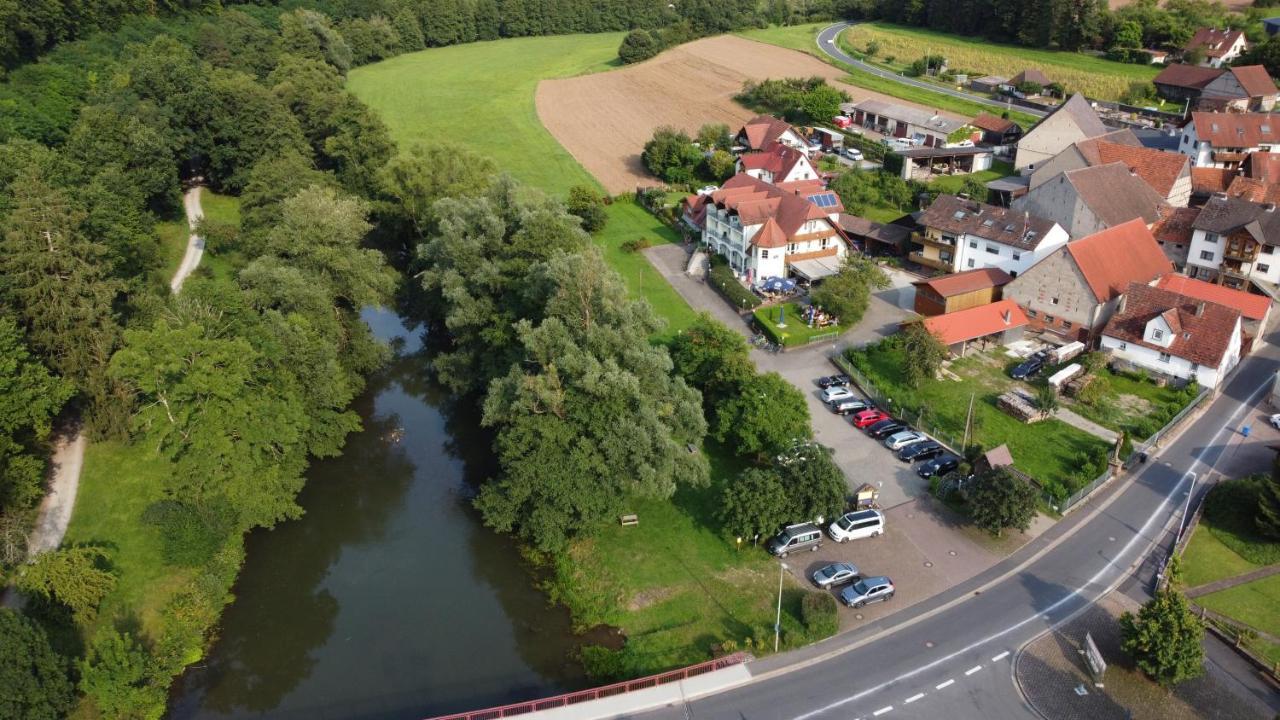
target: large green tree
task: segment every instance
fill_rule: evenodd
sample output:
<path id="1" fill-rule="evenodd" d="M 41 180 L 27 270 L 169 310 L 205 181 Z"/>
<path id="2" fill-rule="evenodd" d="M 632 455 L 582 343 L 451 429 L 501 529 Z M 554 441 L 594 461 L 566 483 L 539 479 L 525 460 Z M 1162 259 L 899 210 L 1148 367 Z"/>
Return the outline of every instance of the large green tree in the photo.
<path id="1" fill-rule="evenodd" d="M 70 610 L 78 623 L 84 626 L 95 618 L 100 604 L 105 597 L 116 585 L 116 575 L 108 569 L 108 555 L 102 548 L 82 546 L 58 549 L 40 554 L 30 563 L 22 566 L 17 573 L 16 585 L 22 592 L 64 605 Z"/>
<path id="2" fill-rule="evenodd" d="M 1157 591 L 1152 599 L 1143 606 L 1137 615 L 1126 612 L 1120 619 L 1122 647 L 1134 660 L 1139 668 L 1163 686 L 1169 687 L 1203 674 L 1204 651 L 1202 646 L 1204 627 L 1181 593 L 1173 589 L 1163 589 Z"/>
<path id="3" fill-rule="evenodd" d="M 437 201 L 446 198 L 472 197 L 482 195 L 490 186 L 497 170 L 492 160 L 459 146 L 447 144 L 415 144 L 390 160 L 382 170 L 380 178 L 382 191 L 397 201 L 391 211 L 410 225 L 416 238 L 424 238 L 434 231 L 437 217 L 433 208 Z"/>
<path id="4" fill-rule="evenodd" d="M 774 532 L 792 518 L 791 511 L 792 501 L 788 496 L 780 476 L 774 469 L 749 468 L 723 487 L 721 492 L 718 512 L 723 528 L 734 537 L 753 542 Z"/>
<path id="5" fill-rule="evenodd" d="M 831 519 L 838 516 L 844 510 L 849 492 L 844 474 L 834 462 L 831 450 L 814 442 L 801 443 L 786 452 L 777 460 L 777 467 L 790 502 L 792 517 L 806 520 Z"/>
<path id="6" fill-rule="evenodd" d="M 1035 516 L 1039 494 L 1029 482 L 1016 476 L 1006 468 L 1000 467 L 983 472 L 971 480 L 965 489 L 965 495 L 970 517 L 975 525 L 999 537 L 1007 529 L 1015 528 L 1026 532 Z"/>
<path id="7" fill-rule="evenodd" d="M 670 352 L 676 372 L 691 385 L 701 391 L 705 407 L 710 418 L 716 408 L 756 373 L 749 356 L 749 349 L 744 337 L 703 311 L 689 327 L 681 331 L 671 343 Z"/>
<path id="8" fill-rule="evenodd" d="M 654 133 L 653 137 L 645 144 L 641 157 L 645 166 L 652 174 L 669 183 L 682 183 L 692 181 L 694 172 L 702 160 L 702 154 L 685 132 L 669 127 L 660 127 Z"/>
<path id="9" fill-rule="evenodd" d="M 716 406 L 712 433 L 716 439 L 727 444 L 735 453 L 746 456 L 770 456 L 790 447 L 795 441 L 808 439 L 811 434 L 809 410 L 803 394 L 776 372 L 753 376 L 740 383 L 734 392 Z"/>
<path id="10" fill-rule="evenodd" d="M 904 351 L 903 364 L 903 373 L 908 383 L 913 387 L 919 387 L 921 383 L 934 378 L 943 361 L 949 356 L 948 348 L 921 322 L 915 322 L 907 325 L 902 331 L 902 342 Z"/>
<path id="11" fill-rule="evenodd" d="M 23 340 L 21 331 L 11 318 L 0 316 L 0 514 L 24 510 L 32 506 L 40 495 L 45 467 L 42 444 L 50 433 L 52 419 L 74 392 L 71 384 L 54 376 L 31 354 Z M 17 559 L 0 553 L 0 563 L 8 564 Z"/>
<path id="12" fill-rule="evenodd" d="M 859 253 L 851 252 L 846 257 L 838 273 L 823 280 L 811 293 L 812 302 L 838 318 L 843 326 L 852 327 L 861 320 L 869 305 L 871 292 L 888 286 L 889 281 L 884 272 L 867 257 Z"/>
<path id="13" fill-rule="evenodd" d="M 28 720 L 58 720 L 65 717 L 71 711 L 75 697 L 72 684 L 68 677 L 68 661 L 53 650 L 43 630 L 31 620 L 8 608 L 0 608 L 0 689 L 0 717 Z"/>

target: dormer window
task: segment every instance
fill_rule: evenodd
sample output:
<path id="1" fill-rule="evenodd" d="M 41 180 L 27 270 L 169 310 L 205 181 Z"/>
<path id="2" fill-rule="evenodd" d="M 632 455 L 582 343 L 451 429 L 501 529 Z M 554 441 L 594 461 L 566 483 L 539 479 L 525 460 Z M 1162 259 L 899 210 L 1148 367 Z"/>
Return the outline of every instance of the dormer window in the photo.
<path id="1" fill-rule="evenodd" d="M 1159 341 L 1163 339 L 1164 331 L 1157 328 L 1153 328 L 1151 334 L 1153 340 Z"/>

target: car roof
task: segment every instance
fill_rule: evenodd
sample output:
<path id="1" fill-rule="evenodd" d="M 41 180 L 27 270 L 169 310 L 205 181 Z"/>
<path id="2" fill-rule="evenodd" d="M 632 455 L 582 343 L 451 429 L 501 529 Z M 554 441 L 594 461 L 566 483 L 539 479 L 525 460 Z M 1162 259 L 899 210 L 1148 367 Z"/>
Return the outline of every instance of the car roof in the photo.
<path id="1" fill-rule="evenodd" d="M 857 520 L 880 516 L 881 512 L 875 509 L 868 509 L 846 513 L 843 517 Z"/>
<path id="2" fill-rule="evenodd" d="M 892 584 L 892 581 L 886 576 L 875 576 L 873 577 L 866 577 L 862 579 L 862 582 L 868 585 L 888 584 Z"/>

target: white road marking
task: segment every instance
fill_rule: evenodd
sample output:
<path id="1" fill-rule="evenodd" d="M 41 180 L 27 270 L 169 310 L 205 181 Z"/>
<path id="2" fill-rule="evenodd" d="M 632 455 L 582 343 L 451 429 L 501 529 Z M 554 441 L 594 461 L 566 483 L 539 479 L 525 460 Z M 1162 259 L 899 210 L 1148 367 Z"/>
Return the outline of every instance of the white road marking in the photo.
<path id="1" fill-rule="evenodd" d="M 1039 612 L 986 637 L 978 640 L 960 649 L 884 682 L 811 711 L 795 716 L 792 720 L 807 720 L 876 693 L 893 684 L 915 677 L 1009 634 L 1040 618 Z M 1046 608 L 1044 612 L 1052 612 L 1079 596 L 1087 589 L 1096 584 L 1112 568 L 1123 571 L 1127 566 L 1119 564 L 1119 558 L 1127 556 L 1139 539 L 1146 539 L 1152 525 L 1158 517 L 1162 516 L 1172 497 L 1181 495 L 1184 483 L 1190 475 L 1189 470 L 1180 479 L 1139 529 L 1116 554 L 1112 559 L 1083 584 L 1079 586 Z M 1205 464 L 1201 456 L 1210 448 L 1216 447 L 1222 434 L 1228 431 L 1235 420 L 1247 407 L 1251 407 L 1257 399 L 1273 382 L 1269 377 L 1253 391 L 1194 458 L 1192 469 L 1198 464 Z M 1148 540 L 1148 546 L 1154 546 L 1158 538 Z M 1111 588 L 1103 587 L 1103 594 Z"/>
<path id="2" fill-rule="evenodd" d="M 918 700 L 922 699 L 926 695 L 923 693 L 920 693 L 908 698 L 904 701 L 907 705 Z"/>
<path id="3" fill-rule="evenodd" d="M 949 679 L 935 686 L 935 690 L 941 690 L 955 683 L 954 679 Z"/>
<path id="4" fill-rule="evenodd" d="M 979 672 L 982 668 L 982 665 L 977 665 L 964 672 L 965 676 L 970 676 L 975 673 Z"/>
<path id="5" fill-rule="evenodd" d="M 1005 651 L 991 658 L 991 662 L 998 662 L 1011 654 L 1009 651 Z"/>
<path id="6" fill-rule="evenodd" d="M 893 710 L 893 706 L 887 706 L 873 712 L 873 716 L 877 717 L 881 715 L 889 712 Z"/>

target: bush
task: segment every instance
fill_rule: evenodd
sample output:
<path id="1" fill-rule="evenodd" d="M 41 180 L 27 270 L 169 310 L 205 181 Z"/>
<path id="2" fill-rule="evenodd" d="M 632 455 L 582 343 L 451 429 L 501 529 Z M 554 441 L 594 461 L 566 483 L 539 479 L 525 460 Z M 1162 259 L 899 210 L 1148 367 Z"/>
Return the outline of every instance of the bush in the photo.
<path id="1" fill-rule="evenodd" d="M 174 565 L 189 567 L 201 566 L 210 560 L 219 549 L 227 536 L 229 525 L 215 515 L 206 516 L 191 505 L 171 500 L 162 500 L 148 506 L 142 516 L 142 522 L 159 528 L 164 542 L 163 553 L 165 561 Z"/>
<path id="2" fill-rule="evenodd" d="M 811 640 L 818 640 L 835 634 L 838 630 L 838 615 L 837 602 L 831 594 L 824 592 L 807 592 L 804 596 L 801 603 L 801 618 Z"/>
<path id="3" fill-rule="evenodd" d="M 604 201 L 600 194 L 592 187 L 580 185 L 571 187 L 566 205 L 566 209 L 581 220 L 583 229 L 592 234 L 596 233 L 604 228 L 608 220 L 608 216 L 604 209 Z"/>
<path id="4" fill-rule="evenodd" d="M 708 280 L 712 285 L 730 304 L 739 309 L 753 309 L 762 304 L 760 298 L 743 286 L 733 274 L 732 270 L 724 259 L 715 255 L 708 273 Z"/>
<path id="5" fill-rule="evenodd" d="M 652 242 L 648 238 L 642 237 L 625 240 L 619 245 L 623 251 L 629 253 L 635 253 L 652 246 Z"/>
<path id="6" fill-rule="evenodd" d="M 618 50 L 619 59 L 628 64 L 639 62 L 654 57 L 663 49 L 661 41 L 646 29 L 638 29 L 632 31 L 625 36 Z"/>

